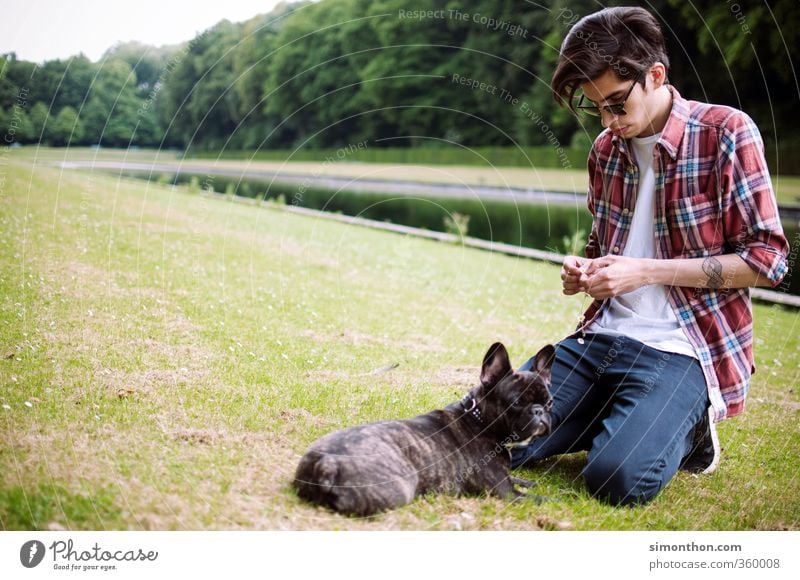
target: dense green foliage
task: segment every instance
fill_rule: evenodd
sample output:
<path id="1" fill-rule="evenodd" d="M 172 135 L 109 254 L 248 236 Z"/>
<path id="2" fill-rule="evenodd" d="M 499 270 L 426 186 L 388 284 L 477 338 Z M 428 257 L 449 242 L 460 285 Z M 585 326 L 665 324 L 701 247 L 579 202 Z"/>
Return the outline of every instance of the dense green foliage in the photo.
<path id="1" fill-rule="evenodd" d="M 579 17 L 598 9 L 598 3 L 586 0 L 521 3 L 508 0 L 475 0 L 467 4 L 446 0 L 326 0 L 280 4 L 274 11 L 242 23 L 222 21 L 183 45 L 159 48 L 133 43 L 114 46 L 96 64 L 81 56 L 38 64 L 17 60 L 13 53 L 0 58 L 0 123 L 8 142 L 28 143 L 174 147 L 198 151 L 339 147 L 366 141 L 371 147 L 548 146 L 558 152 L 573 147 L 585 151 L 599 126 L 595 120 L 576 119 L 554 105 L 548 85 L 562 38 Z M 799 98 L 795 68 L 800 44 L 800 9 L 795 0 L 720 2 L 705 0 L 688 4 L 676 0 L 643 2 L 662 19 L 672 61 L 670 79 L 685 96 L 740 107 L 754 117 L 762 130 L 773 167 L 784 173 L 800 171 L 800 142 L 793 116 Z"/>

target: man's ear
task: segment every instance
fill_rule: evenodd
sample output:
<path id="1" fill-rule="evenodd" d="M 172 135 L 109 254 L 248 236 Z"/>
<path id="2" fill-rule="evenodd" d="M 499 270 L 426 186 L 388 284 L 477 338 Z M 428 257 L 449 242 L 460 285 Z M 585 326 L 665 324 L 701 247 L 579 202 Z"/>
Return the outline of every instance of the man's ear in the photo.
<path id="1" fill-rule="evenodd" d="M 555 349 L 552 345 L 548 344 L 541 349 L 535 356 L 535 359 L 531 371 L 537 373 L 542 379 L 544 381 L 549 384 L 551 379 L 551 370 L 555 355 Z"/>
<path id="2" fill-rule="evenodd" d="M 482 384 L 486 386 L 494 386 L 504 377 L 512 371 L 507 351 L 503 344 L 498 342 L 493 344 L 487 352 L 484 358 L 480 379 Z"/>
<path id="3" fill-rule="evenodd" d="M 649 68 L 648 75 L 651 80 L 653 89 L 657 89 L 667 83 L 667 73 L 665 65 L 658 61 Z"/>

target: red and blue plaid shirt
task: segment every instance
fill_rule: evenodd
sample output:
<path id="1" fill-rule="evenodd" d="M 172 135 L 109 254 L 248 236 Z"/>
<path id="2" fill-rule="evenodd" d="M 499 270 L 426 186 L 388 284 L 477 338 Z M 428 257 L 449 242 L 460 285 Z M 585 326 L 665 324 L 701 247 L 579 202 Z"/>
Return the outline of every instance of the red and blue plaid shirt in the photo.
<path id="1" fill-rule="evenodd" d="M 778 286 L 787 271 L 788 244 L 779 219 L 776 201 L 764 156 L 762 139 L 753 121 L 743 112 L 727 107 L 685 100 L 671 87 L 673 101 L 671 113 L 656 146 L 655 178 L 656 182 L 655 213 L 656 259 L 694 258 L 736 253 L 754 270 Z M 753 365 L 753 321 L 749 290 L 732 288 L 710 289 L 668 286 L 669 299 L 678 320 L 694 348 L 702 366 L 717 421 L 740 414 L 743 410 Z M 589 156 L 588 165 L 590 179 L 588 205 L 594 219 L 585 255 L 591 259 L 610 254 L 621 255 L 630 232 L 638 185 L 638 169 L 627 142 L 605 130 L 595 141 Z M 596 318 L 604 303 L 596 299 L 585 313 L 584 329 Z"/>

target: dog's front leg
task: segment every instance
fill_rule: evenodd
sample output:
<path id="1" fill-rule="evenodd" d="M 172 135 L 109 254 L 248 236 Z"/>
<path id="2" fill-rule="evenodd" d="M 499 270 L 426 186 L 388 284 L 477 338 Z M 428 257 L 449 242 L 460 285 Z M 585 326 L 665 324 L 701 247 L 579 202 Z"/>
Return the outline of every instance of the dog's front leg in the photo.
<path id="1" fill-rule="evenodd" d="M 526 479 L 513 476 L 509 476 L 512 484 L 522 487 L 527 488 L 531 488 L 537 486 L 538 482 Z"/>
<path id="2" fill-rule="evenodd" d="M 537 482 L 509 475 L 508 479 L 514 489 L 514 497 L 520 499 L 533 500 L 538 506 L 548 499 L 536 494 L 524 492 L 513 486 L 518 486 L 527 490 L 538 485 Z"/>
<path id="3" fill-rule="evenodd" d="M 512 476 L 506 472 L 500 479 L 494 482 L 490 489 L 492 494 L 507 499 L 517 499 L 524 498 L 529 499 L 537 497 L 531 494 L 525 493 L 515 487 L 518 485 L 523 488 L 528 488 L 533 487 L 537 483 Z"/>

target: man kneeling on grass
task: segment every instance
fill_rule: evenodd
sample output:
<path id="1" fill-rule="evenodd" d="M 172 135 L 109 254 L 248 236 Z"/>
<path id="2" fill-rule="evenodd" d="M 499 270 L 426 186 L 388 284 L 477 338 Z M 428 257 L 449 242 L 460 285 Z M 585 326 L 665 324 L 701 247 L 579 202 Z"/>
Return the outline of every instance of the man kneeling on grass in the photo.
<path id="1" fill-rule="evenodd" d="M 639 504 L 651 501 L 681 468 L 704 474 L 716 470 L 720 450 L 714 423 L 742 412 L 753 365 L 752 311 L 748 287 L 779 284 L 787 271 L 788 246 L 780 222 L 758 128 L 746 114 L 732 108 L 686 100 L 667 82 L 668 62 L 662 32 L 655 18 L 642 8 L 616 7 L 591 14 L 575 24 L 564 41 L 551 85 L 557 101 L 573 110 L 600 116 L 605 130 L 596 138 L 589 156 L 589 207 L 594 219 L 584 257 L 566 257 L 561 274 L 564 294 L 588 293 L 594 299 L 576 333 L 559 343 L 552 371 L 552 433 L 513 453 L 512 466 L 528 465 L 554 455 L 588 450 L 583 476 L 591 493 L 614 504 Z"/>

